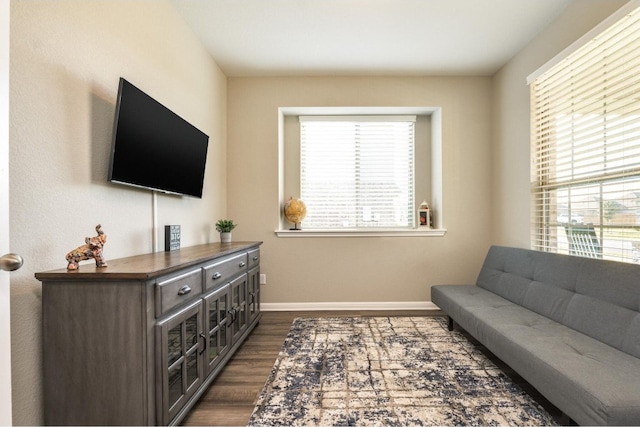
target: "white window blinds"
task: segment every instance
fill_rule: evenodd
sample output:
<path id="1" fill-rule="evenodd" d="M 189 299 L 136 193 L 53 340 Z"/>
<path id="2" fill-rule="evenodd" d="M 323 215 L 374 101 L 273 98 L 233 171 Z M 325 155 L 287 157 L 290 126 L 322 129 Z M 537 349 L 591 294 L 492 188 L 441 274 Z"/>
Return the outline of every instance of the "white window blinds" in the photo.
<path id="1" fill-rule="evenodd" d="M 636 9 L 536 78 L 531 85 L 531 102 L 533 206 L 532 246 L 538 250 L 560 252 L 577 255 L 636 262 L 640 259 L 640 137 L 640 15 Z"/>
<path id="2" fill-rule="evenodd" d="M 306 229 L 363 228 L 375 227 L 386 228 L 409 228 L 415 225 L 414 178 L 414 148 L 415 116 L 300 116 L 301 140 L 301 197 L 307 205 L 307 215 L 304 221 Z"/>

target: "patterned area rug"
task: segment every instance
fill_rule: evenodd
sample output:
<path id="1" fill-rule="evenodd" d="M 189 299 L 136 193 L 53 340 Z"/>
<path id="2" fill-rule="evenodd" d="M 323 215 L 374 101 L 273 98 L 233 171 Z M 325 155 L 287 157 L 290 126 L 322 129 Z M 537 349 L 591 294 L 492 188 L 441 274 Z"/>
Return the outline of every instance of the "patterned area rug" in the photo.
<path id="1" fill-rule="evenodd" d="M 558 425 L 552 417 L 459 332 L 449 332 L 443 317 L 365 317 L 361 318 L 331 318 L 295 319 L 249 422 L 249 426 L 290 425 L 364 425 Z"/>

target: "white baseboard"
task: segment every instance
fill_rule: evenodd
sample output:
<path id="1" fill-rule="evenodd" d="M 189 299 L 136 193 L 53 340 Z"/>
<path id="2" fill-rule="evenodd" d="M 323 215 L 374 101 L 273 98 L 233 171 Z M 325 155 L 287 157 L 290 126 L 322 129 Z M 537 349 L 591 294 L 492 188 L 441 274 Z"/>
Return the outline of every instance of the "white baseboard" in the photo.
<path id="1" fill-rule="evenodd" d="M 439 310 L 439 307 L 430 301 L 421 301 L 417 302 L 327 302 L 305 303 L 261 303 L 261 311 L 344 311 L 353 310 L 358 311 L 377 310 L 381 311 L 386 310 Z"/>

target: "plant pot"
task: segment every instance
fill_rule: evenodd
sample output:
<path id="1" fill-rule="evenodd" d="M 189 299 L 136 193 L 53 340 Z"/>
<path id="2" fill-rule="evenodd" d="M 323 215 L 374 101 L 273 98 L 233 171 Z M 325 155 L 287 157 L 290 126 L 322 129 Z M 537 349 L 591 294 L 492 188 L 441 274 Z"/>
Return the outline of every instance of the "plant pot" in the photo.
<path id="1" fill-rule="evenodd" d="M 220 242 L 223 243 L 230 243 L 232 240 L 232 233 L 230 232 L 221 232 L 220 235 Z"/>

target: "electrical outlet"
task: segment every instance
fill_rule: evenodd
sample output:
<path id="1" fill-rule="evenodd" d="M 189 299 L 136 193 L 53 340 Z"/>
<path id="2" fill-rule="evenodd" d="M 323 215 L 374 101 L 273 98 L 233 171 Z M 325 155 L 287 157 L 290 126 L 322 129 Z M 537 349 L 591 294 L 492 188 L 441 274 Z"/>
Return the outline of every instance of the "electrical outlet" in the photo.
<path id="1" fill-rule="evenodd" d="M 259 281 L 261 286 L 262 285 L 266 285 L 267 283 L 267 275 L 265 274 L 260 274 Z"/>

